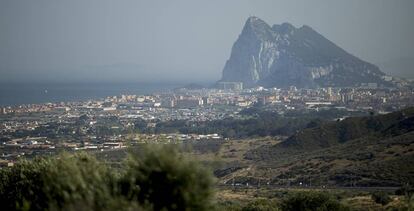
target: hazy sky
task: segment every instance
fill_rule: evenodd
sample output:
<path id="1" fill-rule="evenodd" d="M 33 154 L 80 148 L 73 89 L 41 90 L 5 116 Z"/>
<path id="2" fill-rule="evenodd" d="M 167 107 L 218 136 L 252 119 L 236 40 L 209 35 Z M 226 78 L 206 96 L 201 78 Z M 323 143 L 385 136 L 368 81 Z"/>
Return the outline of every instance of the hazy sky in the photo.
<path id="1" fill-rule="evenodd" d="M 109 81 L 190 80 L 194 81 L 207 80 L 213 81 L 220 78 L 222 69 L 230 54 L 231 48 L 240 33 L 246 19 L 250 16 L 257 16 L 272 25 L 287 22 L 299 27 L 305 24 L 310 26 L 349 52 L 370 62 L 381 62 L 401 58 L 414 57 L 414 0 L 288 0 L 284 1 L 270 0 L 145 0 L 71 0 L 64 1 L 48 0 L 0 0 L 0 81 Z"/>

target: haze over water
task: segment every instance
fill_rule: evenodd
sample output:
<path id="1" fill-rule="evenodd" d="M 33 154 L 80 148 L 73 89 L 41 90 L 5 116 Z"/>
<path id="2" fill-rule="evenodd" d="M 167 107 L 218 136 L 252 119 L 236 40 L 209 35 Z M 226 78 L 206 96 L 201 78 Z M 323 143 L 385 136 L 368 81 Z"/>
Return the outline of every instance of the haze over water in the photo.
<path id="1" fill-rule="evenodd" d="M 176 82 L 177 83 L 67 83 L 63 84 L 53 83 L 18 83 L 20 84 L 12 83 L 4 83 L 0 84 L 0 106 L 10 106 L 24 104 L 34 104 L 52 102 L 68 102 L 102 98 L 109 96 L 118 96 L 122 94 L 129 94 L 133 95 L 146 94 L 150 94 L 156 92 L 170 90 L 181 86 L 184 84 Z"/>

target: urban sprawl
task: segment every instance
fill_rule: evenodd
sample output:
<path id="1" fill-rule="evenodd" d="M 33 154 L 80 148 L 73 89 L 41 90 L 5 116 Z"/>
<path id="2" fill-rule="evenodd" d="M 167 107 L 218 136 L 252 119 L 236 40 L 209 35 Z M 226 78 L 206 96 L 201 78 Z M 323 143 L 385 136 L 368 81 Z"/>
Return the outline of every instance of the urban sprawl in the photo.
<path id="1" fill-rule="evenodd" d="M 222 82 L 214 89 L 203 88 L 199 89 L 181 88 L 161 93 L 156 93 L 149 95 L 130 95 L 112 96 L 102 99 L 90 100 L 82 102 L 67 102 L 12 106 L 0 108 L 0 145 L 2 152 L 0 162 L 3 166 L 12 165 L 17 158 L 22 156 L 31 157 L 41 154 L 51 154 L 64 150 L 93 150 L 100 151 L 117 149 L 136 144 L 149 142 L 162 143 L 179 143 L 187 141 L 198 141 L 225 140 L 221 134 L 190 134 L 168 133 L 141 133 L 136 130 L 138 123 L 148 128 L 156 127 L 158 123 L 180 120 L 195 122 L 222 120 L 228 118 L 238 119 L 244 117 L 239 113 L 244 109 L 256 106 L 276 112 L 281 115 L 287 112 L 296 111 L 315 111 L 335 109 L 370 112 L 387 113 L 414 105 L 414 89 L 405 87 L 395 88 L 380 88 L 373 84 L 366 84 L 357 88 L 333 88 L 299 89 L 295 87 L 283 88 L 267 88 L 259 87 L 243 89 L 242 84 L 237 82 Z"/>

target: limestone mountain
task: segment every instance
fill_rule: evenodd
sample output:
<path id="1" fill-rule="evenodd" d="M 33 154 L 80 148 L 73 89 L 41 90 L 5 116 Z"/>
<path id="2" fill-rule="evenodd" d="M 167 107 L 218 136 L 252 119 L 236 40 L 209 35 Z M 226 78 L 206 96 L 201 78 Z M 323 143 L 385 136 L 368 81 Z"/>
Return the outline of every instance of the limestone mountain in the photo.
<path id="1" fill-rule="evenodd" d="M 385 74 L 376 66 L 360 59 L 350 54 L 330 41 L 307 25 L 297 28 L 288 23 L 270 26 L 262 20 L 256 17 L 250 17 L 246 22 L 244 28 L 233 46 L 230 58 L 225 64 L 221 81 L 243 82 L 245 87 L 250 87 L 258 85 L 269 87 L 283 87 L 292 86 L 313 88 L 314 87 L 341 87 L 358 86 L 364 83 L 376 83 L 380 86 L 392 86 L 392 83 L 385 80 Z"/>

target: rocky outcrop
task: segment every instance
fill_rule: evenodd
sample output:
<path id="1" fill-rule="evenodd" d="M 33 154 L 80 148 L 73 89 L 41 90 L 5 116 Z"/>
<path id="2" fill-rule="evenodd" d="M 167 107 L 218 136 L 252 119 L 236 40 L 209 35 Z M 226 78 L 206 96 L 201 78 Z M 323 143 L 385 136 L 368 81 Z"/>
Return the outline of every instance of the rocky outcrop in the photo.
<path id="1" fill-rule="evenodd" d="M 380 86 L 393 86 L 391 83 L 384 80 L 385 74 L 378 69 L 375 65 L 368 63 L 348 53 L 324 37 L 308 26 L 304 26 L 297 28 L 288 23 L 270 26 L 262 20 L 256 17 L 250 17 L 246 22 L 242 32 L 233 46 L 230 58 L 225 64 L 221 81 L 242 82 L 246 88 L 259 85 L 267 87 L 280 87 L 293 86 L 309 88 L 316 87 L 324 87 L 328 86 L 337 87 L 359 86 L 362 83 L 376 83 Z"/>

